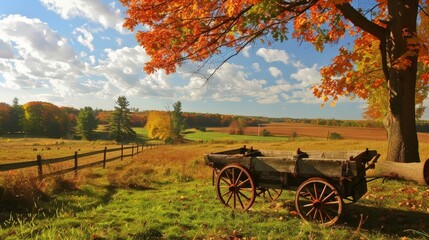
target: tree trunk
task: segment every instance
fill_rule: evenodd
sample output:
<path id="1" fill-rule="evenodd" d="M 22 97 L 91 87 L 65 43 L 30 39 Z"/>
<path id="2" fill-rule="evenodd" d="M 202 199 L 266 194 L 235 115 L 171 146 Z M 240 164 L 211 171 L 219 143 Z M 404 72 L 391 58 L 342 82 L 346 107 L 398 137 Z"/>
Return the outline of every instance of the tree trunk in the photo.
<path id="1" fill-rule="evenodd" d="M 388 143 L 387 160 L 398 162 L 420 162 L 419 155 L 415 116 L 415 93 L 417 69 L 418 45 L 413 45 L 410 40 L 417 37 L 416 29 L 418 2 L 417 0 L 411 1 L 388 1 L 388 7 L 390 18 L 387 22 L 386 33 L 386 40 L 384 55 L 385 73 L 389 88 L 389 110 L 384 122 L 388 135 Z"/>
<path id="2" fill-rule="evenodd" d="M 398 179 L 404 179 L 409 180 L 415 182 L 419 184 L 429 185 L 429 158 L 425 162 L 413 163 L 400 163 L 384 161 L 377 162 L 375 166 L 374 170 L 367 170 L 367 177 L 383 177 L 385 176 Z"/>

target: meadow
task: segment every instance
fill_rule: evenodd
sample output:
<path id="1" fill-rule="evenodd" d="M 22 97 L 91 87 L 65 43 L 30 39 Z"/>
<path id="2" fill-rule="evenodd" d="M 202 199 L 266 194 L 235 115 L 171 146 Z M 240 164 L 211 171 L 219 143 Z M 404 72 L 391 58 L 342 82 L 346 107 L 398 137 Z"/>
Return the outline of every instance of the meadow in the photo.
<path id="1" fill-rule="evenodd" d="M 187 138 L 205 142 L 196 144 L 176 145 L 166 145 L 144 151 L 135 158 L 111 163 L 104 169 L 98 167 L 80 171 L 77 175 L 69 174 L 43 180 L 39 182 L 30 180 L 34 174 L 30 171 L 11 171 L 1 173 L 0 182 L 1 190 L 0 239 L 235 239 L 428 239 L 429 225 L 429 188 L 405 181 L 393 180 L 370 182 L 367 194 L 355 204 L 347 205 L 341 220 L 333 227 L 326 227 L 302 221 L 296 214 L 293 203 L 295 191 L 284 191 L 278 200 L 271 202 L 259 197 L 248 212 L 242 212 L 223 207 L 217 199 L 212 181 L 212 169 L 204 165 L 203 154 L 240 147 L 244 144 L 261 149 L 286 150 L 295 150 L 299 147 L 304 150 L 354 150 L 375 149 L 383 155 L 387 148 L 385 141 L 367 140 L 327 140 L 323 138 L 298 137 L 293 140 L 287 137 L 274 137 L 268 141 L 261 136 L 240 136 L 210 132 L 205 133 L 192 130 L 186 134 Z M 100 147 L 109 142 L 69 142 L 57 143 L 65 148 Z M 32 148 L 34 144 L 28 139 L 24 141 L 1 139 L 1 144 L 8 144 L 9 148 L 17 148 L 21 145 Z M 58 140 L 46 139 L 37 139 L 38 146 L 55 145 Z M 426 159 L 429 153 L 422 143 L 421 149 L 422 159 Z M 26 151 L 31 156 L 35 154 L 31 150 Z M 15 195 L 7 195 L 8 190 Z"/>

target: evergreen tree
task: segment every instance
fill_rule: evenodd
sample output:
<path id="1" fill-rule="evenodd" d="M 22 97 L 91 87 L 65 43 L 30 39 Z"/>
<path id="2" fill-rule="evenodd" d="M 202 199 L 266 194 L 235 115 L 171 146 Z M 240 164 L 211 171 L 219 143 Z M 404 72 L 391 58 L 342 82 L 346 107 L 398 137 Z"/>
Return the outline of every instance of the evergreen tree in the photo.
<path id="1" fill-rule="evenodd" d="M 110 117 L 109 122 L 107 127 L 110 133 L 110 136 L 115 139 L 118 143 L 121 143 L 134 140 L 136 137 L 136 133 L 131 127 L 130 114 L 129 103 L 125 96 L 120 96 L 115 103 L 119 106 L 115 106 L 115 109 Z"/>
<path id="2" fill-rule="evenodd" d="M 173 104 L 173 109 L 171 122 L 172 126 L 171 125 L 172 135 L 173 139 L 182 139 L 181 132 L 184 129 L 185 123 L 181 107 L 181 103 L 182 102 L 178 101 L 177 102 Z"/>
<path id="3" fill-rule="evenodd" d="M 76 135 L 86 140 L 92 140 L 94 137 L 94 130 L 97 128 L 98 124 L 98 120 L 95 113 L 91 107 L 85 107 L 79 111 L 77 118 Z"/>
<path id="4" fill-rule="evenodd" d="M 24 131 L 23 130 L 24 114 L 24 110 L 22 106 L 22 105 L 19 104 L 19 102 L 18 98 L 15 97 L 13 100 L 13 104 L 11 110 L 11 116 L 10 129 L 9 129 L 11 133 L 20 132 Z"/>

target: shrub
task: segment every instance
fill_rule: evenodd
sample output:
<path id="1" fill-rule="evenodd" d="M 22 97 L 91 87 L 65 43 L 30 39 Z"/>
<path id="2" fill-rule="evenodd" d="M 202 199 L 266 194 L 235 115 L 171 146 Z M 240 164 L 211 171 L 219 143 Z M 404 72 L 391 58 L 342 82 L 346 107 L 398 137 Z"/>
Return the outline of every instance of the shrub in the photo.
<path id="1" fill-rule="evenodd" d="M 330 140 L 334 140 L 343 139 L 342 135 L 338 133 L 334 132 L 330 133 L 329 134 L 328 139 Z"/>
<path id="2" fill-rule="evenodd" d="M 263 128 L 262 135 L 265 136 L 270 136 L 271 135 L 269 131 L 270 130 L 264 129 Z"/>

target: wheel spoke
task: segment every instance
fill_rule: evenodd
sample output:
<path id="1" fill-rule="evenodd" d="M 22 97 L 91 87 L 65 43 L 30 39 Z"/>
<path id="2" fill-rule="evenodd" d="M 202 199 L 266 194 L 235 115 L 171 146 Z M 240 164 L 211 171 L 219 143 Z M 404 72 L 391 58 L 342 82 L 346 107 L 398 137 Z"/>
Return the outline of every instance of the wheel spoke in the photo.
<path id="1" fill-rule="evenodd" d="M 330 216 L 328 212 L 325 211 L 325 209 L 321 209 L 321 210 L 326 217 L 328 217 L 329 221 L 332 221 L 333 219 L 334 218 Z"/>
<path id="2" fill-rule="evenodd" d="M 238 192 L 237 197 L 238 200 L 240 204 L 243 209 L 245 208 L 243 203 L 240 197 L 240 192 Z"/>
<path id="3" fill-rule="evenodd" d="M 336 193 L 333 191 L 332 192 L 328 194 L 329 195 L 325 197 L 322 201 L 323 202 L 324 202 L 328 199 L 334 194 Z"/>
<path id="4" fill-rule="evenodd" d="M 310 200 L 314 200 L 315 199 L 313 195 L 306 186 L 305 190 L 307 191 L 308 195 L 304 195 L 304 198 L 305 196 L 308 200 L 307 196 L 309 195 L 311 197 Z"/>
<path id="5" fill-rule="evenodd" d="M 327 185 L 324 185 L 323 189 L 320 195 L 320 198 L 323 198 L 324 193 L 327 187 Z"/>
<path id="6" fill-rule="evenodd" d="M 326 202 L 323 204 L 328 205 L 338 205 L 339 203 L 339 201 L 329 201 L 331 202 Z"/>
<path id="7" fill-rule="evenodd" d="M 305 216 L 308 217 L 314 210 L 315 212 L 315 208 L 311 208 L 313 209 L 309 209 L 311 210 L 307 212 Z"/>
<path id="8" fill-rule="evenodd" d="M 240 191 L 238 191 L 238 194 L 242 196 L 248 200 L 249 200 L 251 199 Z"/>
<path id="9" fill-rule="evenodd" d="M 221 179 L 223 182 L 229 186 L 231 183 L 232 182 L 227 182 L 226 178 L 221 177 Z M 229 180 L 230 180 L 230 179 L 229 178 Z"/>
<path id="10" fill-rule="evenodd" d="M 318 212 L 319 212 L 320 219 L 323 224 L 325 221 L 325 219 L 322 213 L 322 211 L 320 208 Z"/>
<path id="11" fill-rule="evenodd" d="M 236 177 L 236 182 L 235 180 L 234 185 L 238 185 L 240 179 L 243 172 L 244 171 L 240 171 L 240 172 L 237 178 Z"/>
<path id="12" fill-rule="evenodd" d="M 313 207 L 313 205 L 311 202 L 310 204 L 306 204 L 301 207 L 305 208 L 304 207 L 306 208 L 309 207 Z"/>
<path id="13" fill-rule="evenodd" d="M 335 214 L 338 214 L 338 209 L 334 209 L 329 207 L 325 207 L 324 209 L 328 210 Z"/>
<path id="14" fill-rule="evenodd" d="M 225 204 L 228 205 L 229 205 L 229 200 L 230 202 L 232 195 L 235 193 L 231 192 L 227 192 L 229 193 L 230 193 L 230 194 Z M 225 195 L 226 195 L 226 194 L 225 193 Z"/>
<path id="15" fill-rule="evenodd" d="M 240 187 L 244 184 L 250 181 L 250 178 L 247 178 L 247 179 L 243 181 L 236 185 L 238 187 Z"/>
<path id="16" fill-rule="evenodd" d="M 314 195 L 315 199 L 318 199 L 319 198 L 317 192 L 317 184 L 315 183 L 313 183 Z"/>

